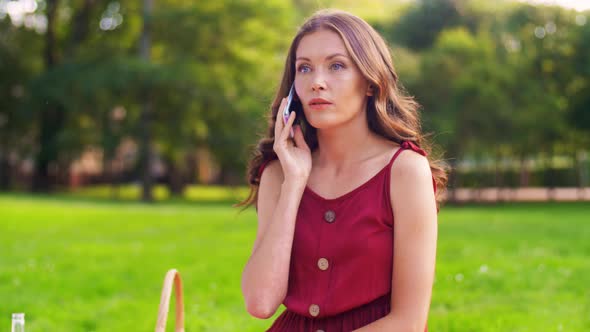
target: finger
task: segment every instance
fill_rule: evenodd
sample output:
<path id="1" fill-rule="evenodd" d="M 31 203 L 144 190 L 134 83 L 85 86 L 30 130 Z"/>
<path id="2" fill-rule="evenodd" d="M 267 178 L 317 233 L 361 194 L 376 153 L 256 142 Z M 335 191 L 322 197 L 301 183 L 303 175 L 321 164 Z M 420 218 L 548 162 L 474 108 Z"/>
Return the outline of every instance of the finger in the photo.
<path id="1" fill-rule="evenodd" d="M 296 125 L 294 131 L 294 138 L 295 144 L 296 146 L 305 150 L 310 151 L 310 149 L 306 142 L 300 125 Z"/>
<path id="2" fill-rule="evenodd" d="M 287 99 L 283 98 L 278 108 L 275 120 L 275 137 L 279 137 L 281 132 L 282 132 L 282 127 L 284 126 L 283 121 L 282 114 L 282 110 Z"/>
<path id="3" fill-rule="evenodd" d="M 274 133 L 275 138 L 280 137 L 280 133 L 282 132 L 283 126 L 284 126 L 283 121 L 282 111 L 285 106 L 286 100 L 287 99 L 283 98 L 280 104 L 276 115 Z"/>
<path id="4" fill-rule="evenodd" d="M 287 140 L 289 137 L 290 132 L 293 124 L 295 120 L 296 114 L 296 113 L 292 111 L 289 115 L 289 118 L 287 122 L 282 130 L 281 136 L 281 140 Z"/>

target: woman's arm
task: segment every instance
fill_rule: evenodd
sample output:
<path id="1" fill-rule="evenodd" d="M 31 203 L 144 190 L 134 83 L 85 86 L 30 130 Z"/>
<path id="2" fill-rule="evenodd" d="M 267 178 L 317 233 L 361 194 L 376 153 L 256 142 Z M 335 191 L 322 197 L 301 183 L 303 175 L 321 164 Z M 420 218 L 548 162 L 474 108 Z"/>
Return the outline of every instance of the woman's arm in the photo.
<path id="1" fill-rule="evenodd" d="M 252 253 L 244 269 L 242 276 L 242 288 L 247 310 L 253 316 L 265 319 L 271 317 L 285 298 L 287 291 L 291 253 L 296 217 L 301 197 L 306 183 L 284 181 L 280 164 L 276 159 L 266 167 L 262 175 L 259 189 L 257 209 L 258 217 L 258 227 Z"/>
<path id="2" fill-rule="evenodd" d="M 435 268 L 437 235 L 437 213 L 431 172 L 427 158 L 416 153 L 401 153 L 392 166 L 391 177 L 390 195 L 394 216 L 393 238 L 394 238 L 391 310 L 390 314 L 356 331 L 363 332 L 377 331 L 400 332 L 418 331 L 423 332 L 426 327 L 431 298 Z"/>

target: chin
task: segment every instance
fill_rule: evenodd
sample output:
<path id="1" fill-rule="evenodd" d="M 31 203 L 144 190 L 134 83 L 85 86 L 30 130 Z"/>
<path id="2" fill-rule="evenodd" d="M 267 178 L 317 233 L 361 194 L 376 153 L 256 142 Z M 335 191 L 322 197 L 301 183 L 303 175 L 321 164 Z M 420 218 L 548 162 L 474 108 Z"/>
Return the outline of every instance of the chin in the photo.
<path id="1" fill-rule="evenodd" d="M 310 116 L 312 117 L 307 117 L 307 120 L 309 124 L 313 127 L 317 129 L 327 129 L 336 127 L 344 122 L 336 120 L 338 119 L 321 117 L 317 116 Z"/>
<path id="2" fill-rule="evenodd" d="M 306 113 L 306 118 L 308 123 L 313 127 L 317 129 L 328 129 L 335 128 L 340 126 L 347 125 L 349 122 L 357 120 L 357 115 L 346 114 L 335 112 L 323 112 L 311 111 L 310 113 Z"/>

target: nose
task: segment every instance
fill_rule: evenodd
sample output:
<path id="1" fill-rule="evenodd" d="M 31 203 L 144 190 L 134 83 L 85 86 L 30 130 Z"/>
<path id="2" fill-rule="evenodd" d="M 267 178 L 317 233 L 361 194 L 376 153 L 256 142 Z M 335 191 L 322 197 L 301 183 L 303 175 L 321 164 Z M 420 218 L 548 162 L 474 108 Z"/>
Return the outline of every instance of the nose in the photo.
<path id="1" fill-rule="evenodd" d="M 312 90 L 315 92 L 319 91 L 327 89 L 326 88 L 325 81 L 323 80 L 322 75 L 315 75 L 315 76 L 312 83 Z"/>
<path id="2" fill-rule="evenodd" d="M 325 90 L 325 84 L 322 82 L 314 82 L 312 85 L 312 90 L 315 92 L 323 90 Z"/>

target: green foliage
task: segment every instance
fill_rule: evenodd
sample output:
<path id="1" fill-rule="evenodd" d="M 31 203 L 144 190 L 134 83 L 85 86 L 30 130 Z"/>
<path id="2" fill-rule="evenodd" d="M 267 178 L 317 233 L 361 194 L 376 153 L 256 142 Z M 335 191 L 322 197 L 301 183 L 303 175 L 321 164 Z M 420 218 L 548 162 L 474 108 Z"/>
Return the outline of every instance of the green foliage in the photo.
<path id="1" fill-rule="evenodd" d="M 54 24 L 54 63 L 49 67 L 47 55 L 49 36 L 23 26 L 16 26 L 6 17 L 0 20 L 0 187 L 5 186 L 7 174 L 3 167 L 11 154 L 18 162 L 31 158 L 48 162 L 65 175 L 72 161 L 89 147 L 100 147 L 104 152 L 106 166 L 123 139 L 140 140 L 141 106 L 148 97 L 155 111 L 151 114 L 154 146 L 158 157 L 167 165 L 168 171 L 189 182 L 195 180 L 184 160 L 198 149 L 210 150 L 222 171 L 222 181 L 236 183 L 241 179 L 251 146 L 266 129 L 266 115 L 279 82 L 288 46 L 302 20 L 320 7 L 334 7 L 352 11 L 370 21 L 392 44 L 394 61 L 403 85 L 423 106 L 424 126 L 453 160 L 494 155 L 533 157 L 553 151 L 572 153 L 586 148 L 590 141 L 589 115 L 590 75 L 590 30 L 589 15 L 553 6 L 535 6 L 507 1 L 464 0 L 458 1 L 421 0 L 414 3 L 380 0 L 364 2 L 361 7 L 356 1 L 338 0 L 285 2 L 277 0 L 215 1 L 156 0 L 153 14 L 147 18 L 152 36 L 150 61 L 139 59 L 138 48 L 143 23 L 141 2 L 95 1 L 59 1 Z M 40 2 L 34 15 L 47 15 L 48 5 Z M 122 110 L 125 115 L 117 119 L 113 114 Z M 118 25 L 104 19 L 119 18 Z"/>
<path id="2" fill-rule="evenodd" d="M 50 146 L 42 152 L 50 162 L 60 160 L 66 165 L 89 146 L 102 146 L 108 159 L 123 137 L 139 138 L 138 127 L 140 106 L 147 91 L 155 110 L 152 115 L 157 153 L 172 165 L 181 163 L 184 154 L 198 147 L 210 149 L 222 167 L 236 173 L 241 172 L 247 156 L 246 143 L 255 141 L 260 115 L 266 111 L 268 99 L 281 67 L 277 54 L 288 45 L 283 36 L 293 30 L 293 18 L 284 2 L 269 0 L 247 2 L 223 1 L 210 2 L 158 1 L 150 21 L 152 33 L 152 46 L 150 63 L 140 60 L 137 51 L 142 22 L 140 2 L 85 1 L 59 2 L 58 13 L 70 12 L 70 15 L 57 14 L 55 24 L 55 63 L 50 67 L 39 66 L 27 68 L 27 62 L 18 62 L 20 53 L 35 59 L 32 63 L 43 63 L 46 36 L 11 26 L 9 20 L 1 20 L 2 28 L 11 32 L 0 47 L 0 64 L 6 62 L 4 80 L 0 80 L 8 88 L 1 90 L 9 93 L 22 84 L 25 98 L 16 105 L 9 96 L 2 101 L 9 102 L 0 111 L 7 126 L 16 133 L 28 132 L 30 136 L 38 137 L 46 126 L 41 115 L 59 111 L 48 129 L 43 131 L 51 135 L 39 144 Z M 121 15 L 123 23 L 112 30 L 100 26 L 101 19 L 114 13 Z M 13 45 L 20 45 L 19 39 L 32 39 L 39 48 L 14 49 Z M 124 107 L 125 117 L 114 122 L 111 113 L 117 107 Z M 26 114 L 28 119 L 40 120 L 16 123 L 15 114 Z M 15 81 L 11 77 L 21 77 L 22 83 Z M 2 141 L 15 140 L 13 135 Z M 40 7 L 37 12 L 42 13 L 46 8 Z"/>
<path id="3" fill-rule="evenodd" d="M 552 151 L 560 146 L 568 145 L 571 152 L 584 148 L 590 133 L 576 130 L 569 122 L 579 120 L 584 121 L 587 91 L 584 70 L 575 69 L 574 62 L 580 68 L 585 68 L 588 58 L 580 38 L 585 28 L 576 24 L 576 16 L 581 14 L 555 7 L 537 7 L 522 5 L 503 10 L 504 16 L 490 10 L 487 15 L 482 15 L 484 7 L 474 7 L 475 2 L 470 2 L 471 6 L 464 4 L 460 22 L 478 22 L 473 25 L 462 23 L 460 28 L 446 28 L 437 30 L 436 39 L 429 48 L 421 52 L 421 70 L 417 80 L 412 80 L 410 89 L 424 106 L 426 128 L 437 133 L 436 139 L 453 158 L 482 155 L 503 155 L 534 156 L 542 151 Z M 423 5 L 413 10 L 424 10 Z"/>
<path id="4" fill-rule="evenodd" d="M 430 47 L 434 42 L 440 32 L 446 28 L 458 26 L 460 22 L 459 2 L 450 0 L 419 0 L 417 4 L 406 12 L 392 28 L 392 39 L 406 45 L 410 48 L 417 50 L 422 50 Z"/>

